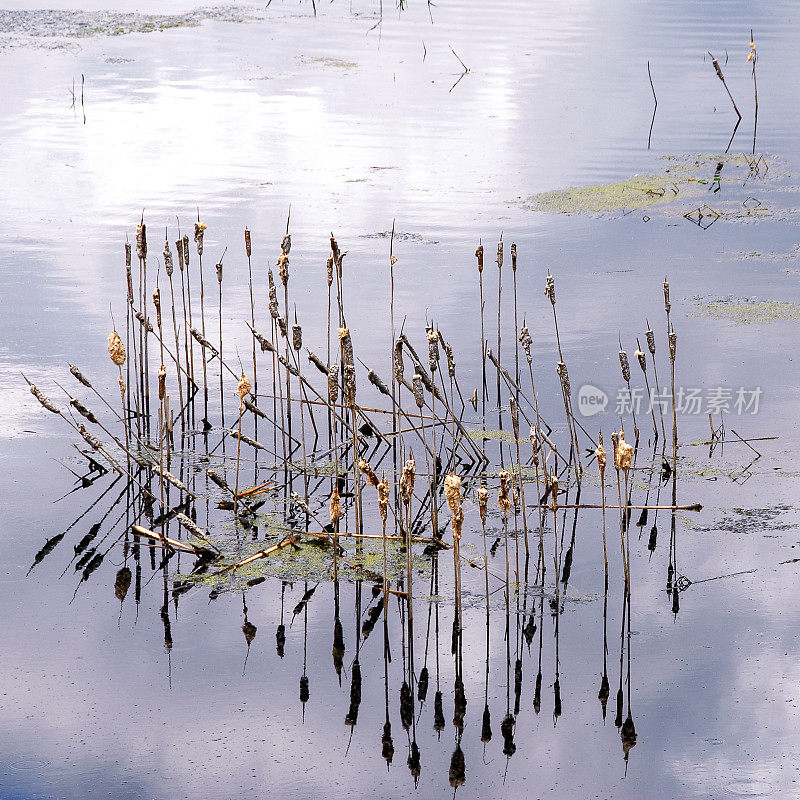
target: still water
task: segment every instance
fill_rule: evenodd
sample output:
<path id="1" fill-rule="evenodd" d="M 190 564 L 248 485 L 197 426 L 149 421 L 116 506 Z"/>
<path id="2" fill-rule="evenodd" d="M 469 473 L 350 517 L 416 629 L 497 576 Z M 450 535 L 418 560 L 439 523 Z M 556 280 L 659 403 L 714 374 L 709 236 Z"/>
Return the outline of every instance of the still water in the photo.
<path id="1" fill-rule="evenodd" d="M 798 312 L 798 7 L 792 3 L 635 3 L 409 2 L 403 10 L 368 2 L 291 3 L 193 10 L 191 4 L 129 3 L 113 13 L 61 2 L 52 13 L 11 2 L 0 14 L 0 208 L 0 507 L 2 642 L 0 797 L 13 798 L 445 797 L 483 797 L 713 798 L 797 796 L 799 614 L 796 602 L 798 469 L 796 341 Z M 391 603 L 387 627 L 392 663 L 384 658 L 382 621 L 366 639 L 361 626 L 375 603 L 370 583 L 270 579 L 245 592 L 193 587 L 164 613 L 164 576 L 141 554 L 141 585 L 117 600 L 114 577 L 133 558 L 123 546 L 125 498 L 110 477 L 66 496 L 81 465 L 71 430 L 34 403 L 20 371 L 56 400 L 74 362 L 112 399 L 117 385 L 104 345 L 113 322 L 124 328 L 124 249 L 144 209 L 156 266 L 164 227 L 173 242 L 202 214 L 209 269 L 226 246 L 224 336 L 231 353 L 249 354 L 249 299 L 242 230 L 252 230 L 254 279 L 265 315 L 266 267 L 274 264 L 291 205 L 293 299 L 309 346 L 325 352 L 327 294 L 325 267 L 331 230 L 346 251 L 348 323 L 360 358 L 389 374 L 389 232 L 395 222 L 395 317 L 424 348 L 424 324 L 432 318 L 455 347 L 465 397 L 480 384 L 480 326 L 475 247 L 482 239 L 487 251 L 487 329 L 496 336 L 494 248 L 499 237 L 518 245 L 518 305 L 534 336 L 533 364 L 544 413 L 560 424 L 554 328 L 543 290 L 548 269 L 557 279 L 561 342 L 576 390 L 587 382 L 612 397 L 607 411 L 583 424 L 611 433 L 619 384 L 618 336 L 631 356 L 650 319 L 666 351 L 662 282 L 669 275 L 678 348 L 676 383 L 702 393 L 761 389 L 758 414 L 726 414 L 729 439 L 709 456 L 707 413 L 680 417 L 679 503 L 703 503 L 700 513 L 660 516 L 654 548 L 648 540 L 653 521 L 631 531 L 632 596 L 627 634 L 617 540 L 610 525 L 611 582 L 604 604 L 601 517 L 591 510 L 565 519 L 566 538 L 575 537 L 571 575 L 554 608 L 550 592 L 530 591 L 506 613 L 501 591 L 492 596 L 488 632 L 481 570 L 465 573 L 462 706 L 451 644 L 453 614 L 450 554 L 440 555 L 441 591 L 431 590 L 432 560 L 420 565 L 415 602 L 415 677 L 425 665 L 431 685 L 406 727 L 399 694 L 408 666 L 400 603 Z M 554 190 L 627 181 L 635 175 L 657 176 L 661 193 L 679 181 L 678 206 L 602 201 L 599 209 L 544 207 L 534 196 Z M 104 562 L 82 583 L 74 548 L 97 522 Z M 661 463 L 644 440 L 639 460 L 655 469 L 635 479 L 634 503 L 653 502 Z M 636 729 L 636 746 L 626 747 L 615 719 L 618 688 Z M 756 42 L 759 113 L 754 146 L 750 28 Z M 724 158 L 737 117 L 707 53 L 716 56 L 743 118 Z M 464 548 L 480 562 L 482 543 L 474 505 Z M 675 560 L 684 585 L 677 610 L 664 588 Z M 605 720 L 598 696 L 604 669 L 604 626 L 610 696 Z M 56 548 L 29 572 L 38 551 L 80 517 Z M 515 337 L 507 282 L 502 321 L 505 342 Z M 389 719 L 395 752 L 388 767 L 382 737 Z M 755 443 L 759 460 L 729 430 L 746 437 L 778 437 Z M 503 545 L 490 556 L 490 569 L 504 569 Z M 362 683 L 354 721 L 352 688 L 359 669 Z M 700 226 L 682 215 L 705 206 Z M 436 690 L 442 691 L 442 726 L 434 708 Z M 318 582 L 312 598 L 293 616 L 297 603 Z M 490 545 L 503 526 L 492 514 Z M 488 705 L 493 738 L 481 728 Z M 582 499 L 597 503 L 595 482 Z"/>

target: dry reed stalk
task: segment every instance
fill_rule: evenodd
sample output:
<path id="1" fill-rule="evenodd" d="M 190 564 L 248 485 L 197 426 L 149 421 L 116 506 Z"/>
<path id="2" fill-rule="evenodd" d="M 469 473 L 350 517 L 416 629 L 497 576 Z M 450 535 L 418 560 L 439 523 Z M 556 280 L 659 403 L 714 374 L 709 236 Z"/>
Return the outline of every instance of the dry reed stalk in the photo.
<path id="1" fill-rule="evenodd" d="M 452 517 L 454 567 L 455 597 L 457 620 L 457 633 L 461 635 L 462 625 L 461 569 L 460 560 L 460 543 L 464 518 L 461 493 L 462 484 L 461 479 L 457 474 L 451 473 L 445 477 L 444 484 L 445 494 Z"/>
<path id="2" fill-rule="evenodd" d="M 635 405 L 633 398 L 630 381 L 631 377 L 630 366 L 627 354 L 622 347 L 620 339 L 620 349 L 618 354 L 621 368 L 622 375 L 628 389 L 628 395 L 631 400 L 631 412 L 633 421 L 635 438 L 636 445 L 638 446 L 639 434 L 635 411 Z"/>
<path id="3" fill-rule="evenodd" d="M 170 287 L 170 297 L 173 328 L 175 338 L 176 358 L 178 361 L 178 371 L 180 374 L 180 347 L 179 332 L 177 324 L 175 308 L 175 300 L 173 280 L 174 265 L 172 253 L 170 249 L 168 237 L 165 232 L 165 244 L 163 253 L 165 268 L 169 281 Z M 177 379 L 179 394 L 179 399 L 181 410 L 181 420 L 183 425 L 184 419 L 184 410 L 183 387 L 179 373 Z"/>
<path id="4" fill-rule="evenodd" d="M 519 330 L 518 319 L 517 296 L 517 246 L 515 242 L 511 243 L 511 259 L 513 283 L 514 319 L 514 331 Z M 519 342 L 515 337 L 515 380 L 518 385 L 520 383 L 519 360 Z"/>
<path id="5" fill-rule="evenodd" d="M 390 494 L 389 486 L 384 473 L 382 476 L 381 481 L 377 483 L 379 513 L 382 521 L 383 574 L 384 602 L 383 610 L 385 620 L 388 612 L 387 603 L 389 586 L 387 576 L 387 555 L 386 532 L 386 523 L 388 514 L 389 492 Z"/>
<path id="6" fill-rule="evenodd" d="M 505 566 L 506 566 L 505 581 L 505 595 L 507 604 L 510 597 L 510 568 L 508 546 L 508 514 L 512 507 L 512 501 L 510 496 L 511 482 L 511 475 L 505 470 L 501 470 L 499 474 L 500 486 L 499 491 L 498 502 L 502 513 L 504 532 Z"/>
<path id="7" fill-rule="evenodd" d="M 223 426 L 225 425 L 224 408 L 223 369 L 223 358 L 222 360 L 223 346 L 222 313 L 222 293 L 223 271 L 223 259 L 227 249 L 226 247 L 215 267 L 218 285 L 219 306 L 218 304 L 219 340 L 220 364 L 219 363 L 220 393 L 220 401 L 221 421 Z"/>
<path id="8" fill-rule="evenodd" d="M 637 336 L 637 349 L 634 354 L 637 359 L 643 373 L 649 402 L 652 420 L 654 427 L 654 436 L 656 443 L 659 437 L 655 416 L 654 407 L 646 366 L 647 367 L 646 355 L 641 349 L 639 340 Z"/>
<path id="9" fill-rule="evenodd" d="M 122 367 L 126 362 L 126 353 L 125 348 L 118 333 L 115 329 L 108 337 L 108 352 L 113 363 L 118 367 L 119 375 L 118 377 L 121 395 L 123 419 L 125 416 L 125 383 L 122 374 Z M 129 450 L 129 434 L 127 424 L 123 424 L 125 436 L 126 447 L 126 451 Z"/>
<path id="10" fill-rule="evenodd" d="M 488 392 L 487 387 L 485 358 L 486 348 L 484 317 L 484 312 L 485 304 L 483 296 L 483 285 L 482 276 L 484 265 L 484 248 L 480 242 L 475 252 L 479 277 L 480 308 L 481 324 L 481 353 L 482 375 L 482 403 L 483 425 L 485 430 L 485 415 L 486 401 Z"/>
<path id="11" fill-rule="evenodd" d="M 606 513 L 605 492 L 605 481 L 604 479 L 607 462 L 607 455 L 603 445 L 602 430 L 599 433 L 599 442 L 595 454 L 597 461 L 601 488 L 602 508 L 602 526 L 603 548 L 606 591 L 608 584 L 608 563 L 606 533 L 606 522 L 605 517 Z"/>
<path id="12" fill-rule="evenodd" d="M 489 607 L 489 594 L 488 571 L 488 557 L 486 543 L 486 522 L 489 494 L 488 489 L 482 485 L 477 489 L 477 499 L 482 529 L 484 569 L 486 597 L 487 619 L 488 621 Z"/>
<path id="13" fill-rule="evenodd" d="M 198 218 L 194 225 L 194 239 L 197 249 L 199 264 L 200 286 L 201 333 L 204 340 L 206 336 L 204 310 L 204 289 L 203 266 L 204 233 L 207 228 L 205 224 L 200 221 L 199 212 L 198 213 Z M 201 351 L 203 366 L 204 411 L 204 427 L 209 426 L 208 417 L 208 395 L 207 362 L 204 348 Z"/>
<path id="14" fill-rule="evenodd" d="M 511 417 L 516 449 L 516 474 L 518 482 L 522 511 L 525 551 L 526 558 L 528 557 L 529 549 L 526 505 L 525 500 L 524 483 L 522 473 L 522 465 L 520 452 L 519 423 L 517 408 L 517 404 L 513 397 L 509 397 L 509 401 Z"/>
<path id="15" fill-rule="evenodd" d="M 248 263 L 248 278 L 251 313 L 251 324 L 253 328 L 255 327 L 254 298 L 251 261 L 252 250 L 251 235 L 249 228 L 245 227 L 244 234 L 245 251 Z M 253 349 L 252 353 L 253 361 L 253 389 L 252 393 L 254 398 L 258 399 L 257 363 L 255 341 L 253 341 Z M 257 434 L 257 422 L 256 424 L 256 436 Z"/>
<path id="16" fill-rule="evenodd" d="M 502 232 L 497 247 L 497 255 L 496 260 L 498 271 L 497 338 L 497 364 L 498 368 L 497 383 L 498 428 L 499 430 L 503 430 L 502 416 L 501 393 L 500 365 L 501 357 L 501 305 L 502 283 L 503 249 Z M 503 452 L 502 441 L 499 446 L 501 466 L 504 466 L 503 461 Z"/>
<path id="17" fill-rule="evenodd" d="M 439 539 L 438 518 L 438 472 L 436 455 L 437 451 L 436 427 L 434 426 L 432 431 L 433 441 L 433 457 L 431 465 L 430 493 L 431 503 L 431 519 L 434 539 Z M 440 356 L 439 347 L 439 335 L 432 322 L 426 331 L 429 350 L 429 365 L 431 373 L 432 383 L 435 379 L 435 374 L 438 369 Z M 432 415 L 436 416 L 435 406 L 436 396 L 432 392 L 431 401 Z"/>
<path id="18" fill-rule="evenodd" d="M 234 517 L 237 513 L 239 496 L 239 473 L 240 459 L 241 437 L 241 423 L 245 397 L 250 393 L 251 387 L 251 383 L 243 372 L 237 386 L 237 393 L 240 399 L 238 425 L 239 438 L 237 442 L 237 452 L 235 476 L 234 505 Z"/>
<path id="19" fill-rule="evenodd" d="M 614 462 L 617 476 L 620 512 L 620 526 L 623 560 L 625 575 L 626 592 L 630 594 L 630 540 L 629 525 L 627 517 L 628 511 L 627 501 L 628 495 L 628 474 L 631 467 L 634 449 L 630 444 L 625 441 L 624 431 L 622 428 L 619 433 L 611 434 L 614 442 Z M 623 507 L 620 479 L 620 473 L 624 474 L 626 503 Z M 627 530 L 628 535 L 626 548 L 625 534 Z"/>
<path id="20" fill-rule="evenodd" d="M 750 50 L 747 59 L 747 63 L 752 63 L 752 72 L 754 91 L 754 120 L 753 143 L 752 151 L 755 156 L 756 149 L 756 141 L 758 114 L 758 97 L 756 73 L 757 52 L 752 27 L 750 33 Z"/>
<path id="21" fill-rule="evenodd" d="M 194 349 L 193 342 L 189 334 L 189 328 L 193 325 L 192 314 L 189 262 L 189 242 L 187 234 L 181 237 L 179 231 L 179 239 L 175 242 L 181 276 L 181 286 L 183 306 L 184 326 L 184 351 L 187 367 L 187 401 L 191 398 L 191 420 L 194 425 L 194 397 L 196 393 L 196 383 L 194 375 Z M 194 389 L 190 386 L 189 381 L 194 385 Z"/>
<path id="22" fill-rule="evenodd" d="M 142 409 L 144 413 L 146 427 L 148 431 L 150 422 L 149 411 L 149 378 L 148 345 L 146 331 L 140 328 L 140 374 L 139 378 L 141 386 L 143 401 Z M 146 279 L 146 265 L 147 249 L 146 226 L 142 218 L 137 228 L 136 237 L 136 247 L 139 264 L 139 307 L 144 309 L 147 290 Z"/>

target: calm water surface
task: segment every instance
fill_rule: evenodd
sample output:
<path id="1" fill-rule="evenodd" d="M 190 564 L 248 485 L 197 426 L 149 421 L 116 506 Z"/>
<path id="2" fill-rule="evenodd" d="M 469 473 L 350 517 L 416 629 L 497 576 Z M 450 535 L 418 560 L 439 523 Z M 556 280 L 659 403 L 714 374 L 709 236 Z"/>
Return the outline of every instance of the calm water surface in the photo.
<path id="1" fill-rule="evenodd" d="M 1 685 L 0 796 L 7 798 L 445 797 L 451 793 L 451 757 L 459 746 L 466 766 L 459 797 L 682 798 L 797 797 L 799 611 L 796 602 L 798 539 L 796 307 L 798 303 L 798 7 L 792 3 L 437 3 L 410 2 L 404 12 L 374 3 L 322 3 L 315 19 L 309 5 L 274 1 L 267 7 L 242 5 L 174 19 L 115 16 L 63 2 L 56 16 L 13 2 L 0 15 L 0 390 Z M 756 446 L 764 455 L 743 474 L 754 454 L 733 441 L 708 456 L 708 418 L 683 415 L 679 501 L 704 503 L 701 514 L 679 515 L 676 527 L 677 572 L 695 582 L 681 593 L 678 614 L 665 590 L 672 553 L 668 516 L 661 514 L 656 548 L 648 549 L 649 526 L 633 530 L 630 637 L 623 636 L 621 567 L 614 557 L 606 618 L 611 697 L 605 722 L 597 697 L 603 672 L 604 610 L 600 516 L 588 511 L 577 517 L 572 574 L 558 613 L 534 590 L 525 599 L 527 616 L 505 614 L 501 591 L 492 597 L 487 685 L 482 572 L 465 575 L 464 732 L 454 722 L 451 559 L 441 555 L 441 603 L 429 603 L 430 563 L 422 568 L 415 624 L 415 671 L 427 665 L 432 683 L 408 733 L 401 724 L 400 691 L 405 667 L 399 606 L 390 615 L 391 665 L 384 662 L 381 623 L 366 640 L 359 633 L 372 599 L 370 584 L 323 583 L 292 622 L 292 611 L 310 584 L 269 579 L 245 594 L 196 588 L 168 606 L 170 647 L 165 644 L 163 575 L 141 554 L 141 588 L 118 602 L 113 581 L 124 561 L 125 499 L 109 478 L 57 502 L 73 485 L 64 465 L 79 468 L 70 430 L 36 406 L 20 376 L 22 371 L 56 399 L 69 362 L 78 364 L 110 398 L 117 387 L 104 345 L 112 320 L 124 318 L 123 245 L 144 209 L 155 259 L 165 225 L 173 242 L 201 210 L 210 260 L 226 247 L 225 346 L 249 354 L 247 272 L 241 230 L 253 231 L 253 268 L 260 299 L 265 297 L 266 267 L 274 263 L 291 203 L 293 297 L 308 345 L 325 353 L 326 263 L 330 230 L 346 251 L 346 302 L 358 356 L 388 374 L 388 232 L 396 219 L 396 315 L 417 342 L 431 316 L 455 346 L 465 396 L 480 383 L 476 244 L 486 245 L 493 337 L 496 239 L 518 243 L 518 301 L 534 336 L 534 367 L 545 414 L 558 421 L 556 347 L 543 279 L 549 269 L 557 278 L 560 330 L 575 389 L 587 381 L 613 395 L 619 386 L 618 335 L 631 356 L 649 318 L 665 346 L 661 282 L 670 276 L 679 352 L 676 381 L 686 388 L 763 388 L 758 415 L 728 415 L 726 425 L 744 436 L 779 437 Z M 759 118 L 755 150 L 771 168 L 743 182 L 728 165 L 697 201 L 725 214 L 706 230 L 664 209 L 614 209 L 596 215 L 539 213 L 526 200 L 539 192 L 664 173 L 666 156 L 701 157 L 710 178 L 737 120 L 706 51 L 716 55 L 743 116 L 730 153 L 753 152 L 753 93 L 747 57 L 751 27 L 758 47 Z M 708 316 L 706 304 L 721 299 L 784 302 L 774 319 Z M 85 583 L 71 563 L 75 544 L 98 521 L 105 560 Z M 620 677 L 638 739 L 626 757 L 614 718 Z M 148 14 L 192 14 L 192 6 L 147 2 L 119 10 Z M 38 550 L 90 507 L 55 550 L 27 574 Z M 363 680 L 356 724 L 347 724 L 355 659 Z M 340 681 L 331 658 L 337 614 L 346 644 Z M 396 752 L 389 769 L 380 749 L 387 708 Z M 610 432 L 619 421 L 611 408 L 586 424 Z M 433 729 L 436 685 L 443 694 L 444 729 Z M 505 283 L 504 338 L 513 340 L 512 306 Z M 648 59 L 659 103 L 648 150 L 653 100 L 647 76 Z M 480 741 L 484 703 L 491 709 L 492 740 Z M 513 755 L 500 727 L 508 712 L 513 716 Z M 471 557 L 482 553 L 479 528 L 464 544 Z M 643 472 L 633 497 L 644 503 L 649 476 Z M 419 771 L 407 764 L 413 738 L 419 749 Z M 276 650 L 276 628 L 286 623 L 283 657 Z M 520 628 L 532 619 L 537 628 L 528 645 Z M 638 458 L 649 466 L 653 447 L 644 441 Z M 301 703 L 302 676 L 308 677 L 309 698 Z M 541 671 L 541 705 L 535 705 L 537 672 Z M 515 666 L 522 670 L 515 712 Z M 491 568 L 503 570 L 502 545 Z M 492 542 L 503 527 L 491 517 Z"/>

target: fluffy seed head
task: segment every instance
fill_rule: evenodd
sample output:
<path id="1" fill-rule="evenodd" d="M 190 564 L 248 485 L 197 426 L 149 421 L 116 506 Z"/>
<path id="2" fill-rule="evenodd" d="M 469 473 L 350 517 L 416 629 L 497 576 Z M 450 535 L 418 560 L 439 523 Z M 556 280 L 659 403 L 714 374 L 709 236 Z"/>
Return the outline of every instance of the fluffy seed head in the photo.
<path id="1" fill-rule="evenodd" d="M 126 354 L 124 346 L 120 337 L 115 329 L 108 337 L 108 351 L 113 363 L 120 367 L 125 363 L 126 358 Z"/>
<path id="2" fill-rule="evenodd" d="M 480 486 L 477 491 L 477 498 L 481 520 L 483 524 L 485 524 L 487 512 L 489 495 L 488 489 L 484 486 Z"/>
<path id="3" fill-rule="evenodd" d="M 206 225 L 198 220 L 198 221 L 194 223 L 194 238 L 197 248 L 198 255 L 202 256 L 203 250 L 203 244 L 204 232 L 207 228 Z"/>
<path id="4" fill-rule="evenodd" d="M 388 513 L 388 505 L 390 492 L 388 483 L 384 473 L 381 480 L 377 485 L 379 510 L 381 518 L 385 523 Z"/>
<path id="5" fill-rule="evenodd" d="M 246 395 L 250 393 L 251 389 L 251 382 L 243 372 L 242 375 L 238 383 L 237 388 L 237 393 L 239 396 L 241 401 L 243 401 Z"/>
<path id="6" fill-rule="evenodd" d="M 461 490 L 461 478 L 457 475 L 453 473 L 446 476 L 444 484 L 446 498 L 452 514 L 452 525 L 454 541 L 460 540 L 464 516 L 462 507 Z"/>
<path id="7" fill-rule="evenodd" d="M 369 484 L 375 487 L 378 487 L 379 483 L 377 476 L 368 462 L 361 457 L 358 462 L 358 470 L 362 473 Z"/>
<path id="8" fill-rule="evenodd" d="M 511 509 L 512 505 L 510 497 L 511 477 L 508 471 L 504 470 L 499 473 L 500 485 L 498 501 L 502 512 L 506 516 Z"/>
<path id="9" fill-rule="evenodd" d="M 400 483 L 400 491 L 402 500 L 406 506 L 410 505 L 414 487 L 416 471 L 415 460 L 411 452 L 407 461 L 403 468 Z"/>

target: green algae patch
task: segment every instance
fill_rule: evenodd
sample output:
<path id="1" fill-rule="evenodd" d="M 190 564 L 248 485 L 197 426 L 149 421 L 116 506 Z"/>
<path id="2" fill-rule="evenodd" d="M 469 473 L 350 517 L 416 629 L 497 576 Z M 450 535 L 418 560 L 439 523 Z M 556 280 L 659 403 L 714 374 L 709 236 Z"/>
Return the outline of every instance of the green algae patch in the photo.
<path id="1" fill-rule="evenodd" d="M 790 302 L 773 300 L 722 299 L 703 303 L 695 303 L 695 312 L 690 316 L 699 316 L 728 321 L 738 325 L 765 324 L 781 321 L 800 321 L 800 305 Z"/>

